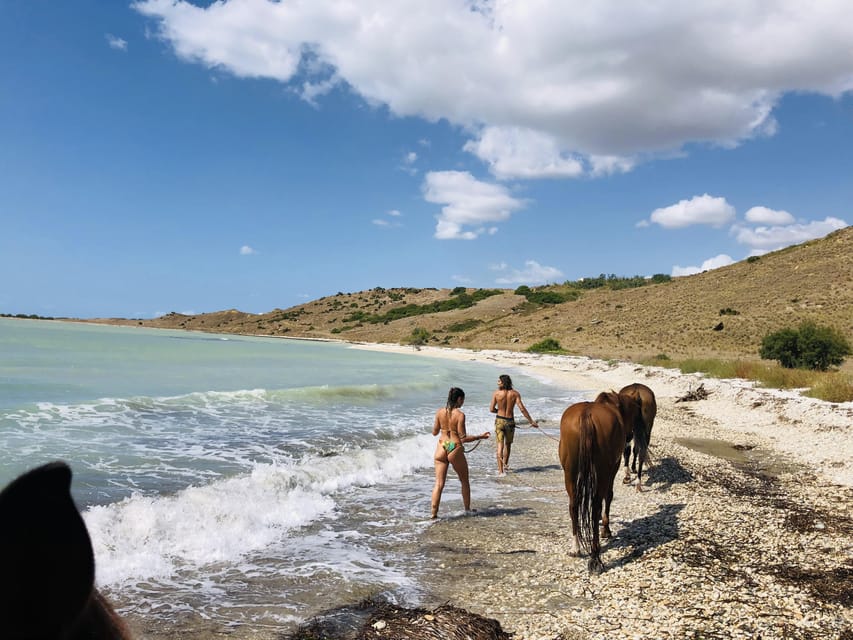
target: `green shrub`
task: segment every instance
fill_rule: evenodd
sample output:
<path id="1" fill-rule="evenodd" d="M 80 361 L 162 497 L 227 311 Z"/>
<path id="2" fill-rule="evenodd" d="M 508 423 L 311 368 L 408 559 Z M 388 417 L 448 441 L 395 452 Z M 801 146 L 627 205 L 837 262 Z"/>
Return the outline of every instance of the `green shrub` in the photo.
<path id="1" fill-rule="evenodd" d="M 844 336 L 832 327 L 821 326 L 807 320 L 797 329 L 786 328 L 767 335 L 763 338 L 759 353 L 762 359 L 777 360 L 784 368 L 799 368 L 825 371 L 832 366 L 840 365 L 851 352 L 851 346 Z"/>
<path id="2" fill-rule="evenodd" d="M 719 310 L 721 311 L 719 313 L 721 316 L 726 315 L 736 316 L 741 314 L 738 311 L 728 307 Z"/>
<path id="3" fill-rule="evenodd" d="M 460 286 L 456 286 L 450 293 L 450 295 L 454 296 L 466 293 L 467 290 L 466 287 Z"/>
<path id="4" fill-rule="evenodd" d="M 528 347 L 527 352 L 536 353 L 566 353 L 557 340 L 552 338 L 546 338 Z"/>
<path id="5" fill-rule="evenodd" d="M 470 330 L 484 323 L 483 321 L 478 319 L 469 319 L 448 325 L 444 328 L 447 332 L 458 333 Z"/>
<path id="6" fill-rule="evenodd" d="M 415 346 L 419 345 L 423 345 L 427 344 L 431 336 L 430 332 L 426 329 L 419 327 L 415 327 L 412 332 L 408 339 L 408 343 Z"/>

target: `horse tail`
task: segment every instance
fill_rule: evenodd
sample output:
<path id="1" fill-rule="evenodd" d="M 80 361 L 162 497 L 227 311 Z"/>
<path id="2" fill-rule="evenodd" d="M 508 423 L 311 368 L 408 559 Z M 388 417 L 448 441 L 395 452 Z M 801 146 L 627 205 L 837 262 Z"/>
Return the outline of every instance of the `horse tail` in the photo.
<path id="1" fill-rule="evenodd" d="M 650 426 L 646 422 L 642 404 L 642 396 L 638 394 L 637 399 L 637 410 L 634 419 L 633 432 L 634 430 L 634 446 L 637 452 L 637 458 L 644 465 L 647 461 L 650 436 Z"/>
<path id="2" fill-rule="evenodd" d="M 635 385 L 631 385 L 623 398 L 634 405 L 631 409 L 629 413 L 633 418 L 632 424 L 627 426 L 633 431 L 634 449 L 636 457 L 643 465 L 647 461 L 651 427 L 646 420 L 646 413 L 647 407 L 644 406 L 643 392 Z M 622 411 L 623 417 L 626 412 Z"/>
<path id="3" fill-rule="evenodd" d="M 593 510 L 598 482 L 594 457 L 596 446 L 596 431 L 589 406 L 584 410 L 580 420 L 579 429 L 580 437 L 575 495 L 578 506 L 578 541 L 584 552 L 591 553 L 595 530 L 598 524 L 595 520 Z"/>

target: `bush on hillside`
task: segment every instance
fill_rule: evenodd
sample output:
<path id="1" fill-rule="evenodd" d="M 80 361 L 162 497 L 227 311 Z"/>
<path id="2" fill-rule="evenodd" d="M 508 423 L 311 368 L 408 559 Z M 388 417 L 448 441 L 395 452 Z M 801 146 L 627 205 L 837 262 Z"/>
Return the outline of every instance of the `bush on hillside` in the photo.
<path id="1" fill-rule="evenodd" d="M 419 327 L 413 328 L 413 330 L 410 336 L 409 335 L 408 343 L 415 346 L 424 345 L 428 343 L 431 337 L 430 332 L 426 329 Z"/>
<path id="2" fill-rule="evenodd" d="M 832 327 L 818 325 L 814 322 L 806 321 L 797 329 L 786 328 L 767 335 L 763 338 L 759 353 L 762 359 L 777 360 L 784 368 L 800 368 L 825 371 L 830 367 L 840 365 L 851 352 L 851 345 L 842 334 Z"/>
<path id="3" fill-rule="evenodd" d="M 527 352 L 536 353 L 566 353 L 557 340 L 552 338 L 546 338 L 528 347 Z"/>
<path id="4" fill-rule="evenodd" d="M 559 304 L 564 302 L 577 300 L 580 295 L 579 291 L 573 290 L 562 292 L 544 288 L 532 289 L 525 285 L 521 285 L 513 293 L 524 296 L 528 302 L 539 305 L 554 304 Z"/>

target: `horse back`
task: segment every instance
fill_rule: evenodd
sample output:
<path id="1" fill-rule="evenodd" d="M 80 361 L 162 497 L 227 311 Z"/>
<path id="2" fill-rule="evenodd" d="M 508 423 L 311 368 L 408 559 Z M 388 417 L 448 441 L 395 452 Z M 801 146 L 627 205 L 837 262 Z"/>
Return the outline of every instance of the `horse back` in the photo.
<path id="1" fill-rule="evenodd" d="M 655 419 L 657 408 L 655 395 L 651 388 L 641 383 L 634 383 L 624 387 L 619 391 L 619 395 L 624 395 L 631 398 L 640 403 L 641 407 L 641 414 L 647 434 L 650 433 Z"/>
<path id="2" fill-rule="evenodd" d="M 579 454 L 582 438 L 588 435 L 594 439 L 594 448 L 598 453 L 599 461 L 607 467 L 611 466 L 612 459 L 618 464 L 625 441 L 625 428 L 620 412 L 609 403 L 599 402 L 580 402 L 572 405 L 565 410 L 561 418 L 559 456 L 564 471 L 568 471 L 575 466 Z M 591 434 L 584 433 L 584 420 L 590 426 Z"/>

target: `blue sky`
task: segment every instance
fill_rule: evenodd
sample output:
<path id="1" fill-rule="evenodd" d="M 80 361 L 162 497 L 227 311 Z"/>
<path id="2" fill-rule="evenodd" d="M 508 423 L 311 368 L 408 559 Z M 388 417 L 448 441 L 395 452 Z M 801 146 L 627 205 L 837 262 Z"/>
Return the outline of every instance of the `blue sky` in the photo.
<path id="1" fill-rule="evenodd" d="M 515 287 L 573 280 L 602 273 L 621 275 L 689 274 L 823 235 L 853 223 L 853 10 L 850 1 L 717 1 L 597 2 L 414 0 L 224 0 L 217 2 L 86 0 L 1 0 L 0 22 L 0 312 L 81 317 L 151 317 L 172 311 L 199 313 L 231 308 L 260 313 L 329 295 L 378 287 Z"/>

